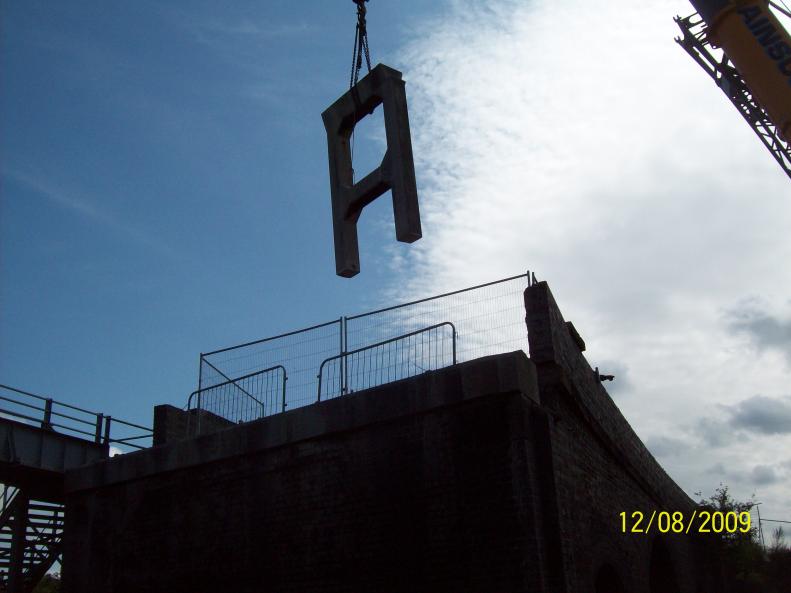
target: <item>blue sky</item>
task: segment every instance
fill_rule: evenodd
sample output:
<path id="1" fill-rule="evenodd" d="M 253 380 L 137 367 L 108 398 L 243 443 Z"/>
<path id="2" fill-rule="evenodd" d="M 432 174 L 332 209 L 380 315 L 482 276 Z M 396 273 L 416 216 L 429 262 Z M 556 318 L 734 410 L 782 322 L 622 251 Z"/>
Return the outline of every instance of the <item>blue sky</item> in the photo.
<path id="1" fill-rule="evenodd" d="M 387 273 L 373 264 L 372 252 L 382 240 L 371 225 L 361 224 L 364 274 L 350 282 L 334 275 L 325 139 L 320 113 L 347 88 L 355 19 L 354 3 L 239 2 L 221 9 L 214 3 L 138 4 L 11 2 L 2 7 L 2 337 L 1 372 L 5 382 L 133 419 L 148 420 L 152 403 L 184 401 L 196 382 L 197 353 L 360 311 Z M 382 4 L 369 15 L 374 60 L 383 59 L 406 34 L 417 16 L 410 3 Z M 389 215 L 386 201 L 366 213 L 367 218 Z"/>
<path id="2" fill-rule="evenodd" d="M 197 379 L 198 353 L 396 302 L 532 270 L 549 282 L 562 309 L 585 339 L 591 364 L 616 373 L 612 397 L 655 455 L 687 492 L 711 492 L 721 480 L 744 498 L 756 491 L 767 517 L 791 518 L 791 211 L 791 184 L 724 96 L 676 44 L 673 15 L 693 12 L 686 0 L 593 3 L 516 0 L 369 3 L 372 59 L 402 70 L 407 84 L 424 238 L 410 246 L 395 243 L 389 199 L 367 208 L 360 222 L 362 272 L 351 281 L 334 275 L 325 132 L 319 114 L 347 88 L 355 17 L 353 2 L 344 2 L 127 3 L 6 1 L 0 7 L 0 374 L 3 382 L 149 425 L 155 403 L 184 404 Z M 366 122 L 358 134 L 356 168 L 368 172 L 384 152 L 377 122 Z"/>

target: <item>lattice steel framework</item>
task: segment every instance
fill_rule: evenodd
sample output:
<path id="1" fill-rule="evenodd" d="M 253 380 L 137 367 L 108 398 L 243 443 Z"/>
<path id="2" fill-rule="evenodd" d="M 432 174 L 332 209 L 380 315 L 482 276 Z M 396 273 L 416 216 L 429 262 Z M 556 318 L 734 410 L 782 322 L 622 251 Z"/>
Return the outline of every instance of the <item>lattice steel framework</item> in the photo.
<path id="1" fill-rule="evenodd" d="M 695 13 L 685 18 L 675 17 L 675 21 L 684 35 L 675 39 L 687 52 L 711 77 L 738 110 L 787 175 L 791 178 L 791 145 L 781 137 L 776 125 L 772 122 L 764 108 L 760 105 L 738 71 L 723 50 L 713 45 L 708 38 L 706 24 L 698 14 Z"/>

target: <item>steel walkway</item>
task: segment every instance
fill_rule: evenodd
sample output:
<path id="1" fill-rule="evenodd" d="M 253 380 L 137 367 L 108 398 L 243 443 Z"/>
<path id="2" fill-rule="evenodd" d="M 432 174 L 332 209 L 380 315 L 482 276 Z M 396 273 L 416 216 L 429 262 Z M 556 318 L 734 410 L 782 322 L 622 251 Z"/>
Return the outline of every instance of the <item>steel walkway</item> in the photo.
<path id="1" fill-rule="evenodd" d="M 64 483 L 65 471 L 110 457 L 111 446 L 123 452 L 124 448 L 140 449 L 152 437 L 150 429 L 4 385 L 0 385 L 0 516 L 0 593 L 30 593 L 56 562 L 61 562 L 61 547 L 65 524 Z"/>

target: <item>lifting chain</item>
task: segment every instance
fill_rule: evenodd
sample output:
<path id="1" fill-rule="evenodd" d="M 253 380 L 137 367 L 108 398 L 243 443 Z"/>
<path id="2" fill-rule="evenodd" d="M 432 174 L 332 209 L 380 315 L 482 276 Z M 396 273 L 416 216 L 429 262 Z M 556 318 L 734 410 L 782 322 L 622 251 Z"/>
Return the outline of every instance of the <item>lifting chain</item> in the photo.
<path id="1" fill-rule="evenodd" d="M 366 24 L 366 12 L 365 3 L 369 0 L 352 0 L 357 6 L 357 23 L 355 31 L 354 49 L 350 79 L 350 88 L 357 84 L 364 55 L 368 72 L 371 72 L 371 65 Z"/>
<path id="2" fill-rule="evenodd" d="M 356 118 L 356 109 L 359 103 L 359 100 L 355 86 L 357 84 L 364 56 L 368 72 L 371 72 L 371 65 L 368 41 L 366 21 L 366 12 L 365 3 L 369 0 L 352 0 L 357 6 L 357 22 L 355 32 L 354 48 L 350 79 L 350 88 L 355 104 L 355 120 Z M 350 143 L 350 148 L 352 167 L 351 171 L 353 183 L 355 178 L 355 173 L 353 165 L 354 157 L 354 149 L 355 139 L 354 128 L 352 128 Z"/>

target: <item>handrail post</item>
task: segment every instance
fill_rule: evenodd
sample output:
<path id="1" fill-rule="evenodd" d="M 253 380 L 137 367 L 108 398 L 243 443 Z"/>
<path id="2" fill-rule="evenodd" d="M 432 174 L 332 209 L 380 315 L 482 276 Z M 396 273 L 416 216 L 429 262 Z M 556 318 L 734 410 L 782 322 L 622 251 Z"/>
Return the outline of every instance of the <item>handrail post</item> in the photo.
<path id="1" fill-rule="evenodd" d="M 102 413 L 96 413 L 95 440 L 96 443 L 100 443 L 102 434 L 103 419 L 104 417 Z"/>
<path id="2" fill-rule="evenodd" d="M 286 404 L 286 383 L 288 379 L 287 374 L 284 367 L 283 374 L 282 397 L 282 412 L 285 412 Z"/>
<path id="3" fill-rule="evenodd" d="M 345 338 L 345 316 L 342 316 L 339 320 L 340 325 L 339 329 L 340 347 L 340 364 L 341 362 L 340 391 L 341 395 L 345 395 L 347 387 L 346 364 L 345 350 L 347 346 Z"/>
<path id="4" fill-rule="evenodd" d="M 201 435 L 201 428 L 202 406 L 202 389 L 198 391 L 198 399 L 196 417 L 196 436 Z"/>
<path id="5" fill-rule="evenodd" d="M 45 402 L 44 418 L 41 424 L 41 428 L 47 430 L 52 430 L 52 426 L 51 422 L 52 412 L 53 398 L 48 398 Z"/>
<path id="6" fill-rule="evenodd" d="M 203 357 L 203 353 L 200 354 L 199 363 L 199 375 L 198 386 L 198 390 L 201 390 L 203 386 L 202 385 L 202 379 Z"/>
<path id="7" fill-rule="evenodd" d="M 110 441 L 110 437 L 112 417 L 107 415 L 104 428 L 104 444 L 109 446 Z"/>
<path id="8" fill-rule="evenodd" d="M 456 356 L 456 330 L 455 326 L 451 322 L 452 334 L 452 339 L 453 361 L 453 365 L 456 365 L 457 361 Z"/>
<path id="9" fill-rule="evenodd" d="M 344 371 L 343 380 L 343 394 L 348 393 L 348 361 L 346 357 L 346 352 L 348 349 L 348 320 L 346 316 L 343 316 L 343 333 L 344 337 L 343 358 L 343 373 Z"/>

